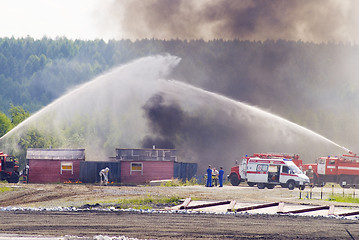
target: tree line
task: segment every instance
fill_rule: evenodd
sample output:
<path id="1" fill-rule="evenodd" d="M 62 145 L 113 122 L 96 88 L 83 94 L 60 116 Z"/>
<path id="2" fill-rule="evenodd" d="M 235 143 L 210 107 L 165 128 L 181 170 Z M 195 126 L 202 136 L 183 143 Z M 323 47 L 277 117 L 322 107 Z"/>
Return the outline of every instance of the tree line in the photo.
<path id="1" fill-rule="evenodd" d="M 356 132 L 349 131 L 355 127 L 355 120 L 359 120 L 355 109 L 359 100 L 358 94 L 359 84 L 357 80 L 359 59 L 359 49 L 357 45 L 337 43 L 326 43 L 318 44 L 299 41 L 271 40 L 266 41 L 214 40 L 209 41 L 197 40 L 169 40 L 143 39 L 134 41 L 128 40 L 111 40 L 107 42 L 100 40 L 87 41 L 62 38 L 50 39 L 45 37 L 38 40 L 29 37 L 25 38 L 0 38 L 0 101 L 1 135 L 10 130 L 19 121 L 11 114 L 14 109 L 21 109 L 25 112 L 24 117 L 38 110 L 63 94 L 72 87 L 85 82 L 113 67 L 143 56 L 168 53 L 181 57 L 182 61 L 172 74 L 174 78 L 223 95 L 267 109 L 297 123 L 330 137 L 344 141 L 349 138 L 357 139 Z M 347 122 L 344 126 L 341 122 Z"/>
<path id="2" fill-rule="evenodd" d="M 5 113 L 1 112 L 0 113 L 0 137 L 1 137 L 11 130 L 13 128 L 30 116 L 30 113 L 26 111 L 20 106 L 14 106 L 12 105 L 9 111 L 10 117 L 8 117 Z"/>

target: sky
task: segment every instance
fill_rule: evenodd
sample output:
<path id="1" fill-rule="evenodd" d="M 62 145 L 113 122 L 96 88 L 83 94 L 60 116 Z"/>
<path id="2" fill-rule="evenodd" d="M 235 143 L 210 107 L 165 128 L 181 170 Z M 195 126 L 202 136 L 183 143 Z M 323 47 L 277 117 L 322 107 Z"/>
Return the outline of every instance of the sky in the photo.
<path id="1" fill-rule="evenodd" d="M 64 36 L 71 39 L 78 39 L 89 40 L 103 38 L 112 38 L 116 37 L 101 30 L 101 26 L 97 26 L 97 21 L 100 10 L 101 3 L 109 0 L 0 0 L 0 37 L 12 37 L 19 38 L 28 36 L 39 39 L 45 36 L 49 38 L 63 37 Z"/>
<path id="2" fill-rule="evenodd" d="M 39 39 L 45 36 L 49 38 L 63 37 L 86 40 L 101 39 L 129 39 L 133 40 L 145 38 L 168 39 L 203 39 L 207 40 L 220 38 L 227 39 L 254 40 L 273 40 L 280 39 L 310 42 L 340 42 L 359 43 L 359 0 L 270 0 L 148 0 L 0 0 L 0 37 L 31 37 Z"/>
<path id="3" fill-rule="evenodd" d="M 19 38 L 29 36 L 39 40 L 45 36 L 49 38 L 65 37 L 71 39 L 91 40 L 96 39 L 135 39 L 139 38 L 174 39 L 203 39 L 207 40 L 220 38 L 227 39 L 255 40 L 280 39 L 310 42 L 340 42 L 359 43 L 359 0 L 0 0 L 0 37 L 12 37 Z M 281 65 L 280 69 L 290 66 L 289 62 Z M 351 61 L 343 56 L 338 56 L 344 59 L 343 64 Z M 358 60 L 353 58 L 353 63 L 357 64 Z M 257 76 L 262 76 L 257 72 Z"/>

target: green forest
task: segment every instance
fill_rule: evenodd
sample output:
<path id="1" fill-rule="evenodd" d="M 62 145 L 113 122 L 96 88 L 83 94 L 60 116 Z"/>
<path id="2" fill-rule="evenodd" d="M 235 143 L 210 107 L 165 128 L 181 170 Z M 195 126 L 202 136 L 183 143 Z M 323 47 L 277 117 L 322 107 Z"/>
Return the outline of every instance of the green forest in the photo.
<path id="1" fill-rule="evenodd" d="M 0 38 L 0 137 L 23 120 L 76 86 L 86 82 L 114 67 L 144 56 L 163 54 L 179 56 L 182 60 L 172 73 L 173 78 L 193 85 L 270 111 L 292 121 L 332 138 L 345 143 L 357 138 L 357 133 L 352 131 L 359 117 L 357 113 L 359 84 L 357 77 L 359 73 L 359 45 L 336 43 L 309 43 L 300 41 L 270 40 L 265 41 L 215 40 L 210 41 L 196 40 L 185 41 L 176 39 L 170 40 L 145 39 L 133 41 L 129 40 L 111 40 L 107 42 L 101 40 L 87 41 L 62 38 L 50 39 L 45 37 L 39 40 L 29 37 L 20 39 L 12 38 Z"/>

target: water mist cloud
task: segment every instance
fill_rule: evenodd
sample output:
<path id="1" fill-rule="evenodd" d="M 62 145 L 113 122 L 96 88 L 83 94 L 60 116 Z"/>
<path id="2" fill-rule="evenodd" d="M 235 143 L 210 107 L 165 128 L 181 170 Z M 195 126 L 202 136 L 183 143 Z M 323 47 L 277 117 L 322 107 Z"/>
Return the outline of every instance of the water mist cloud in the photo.
<path id="1" fill-rule="evenodd" d="M 235 160 L 254 152 L 275 152 L 298 153 L 307 161 L 312 162 L 314 158 L 327 153 L 341 150 L 334 143 L 312 132 L 274 115 L 260 109 L 206 90 L 171 79 L 171 70 L 178 65 L 180 59 L 175 56 L 154 56 L 142 58 L 114 69 L 69 92 L 27 119 L 0 139 L 0 144 L 7 144 L 9 138 L 16 145 L 21 137 L 30 130 L 35 129 L 45 136 L 49 135 L 57 139 L 56 147 L 74 148 L 78 147 L 86 148 L 86 160 L 107 160 L 108 156 L 113 156 L 115 148 L 128 148 L 151 147 L 155 145 L 161 148 L 176 148 L 178 153 L 178 159 L 182 161 L 199 163 L 199 170 L 203 172 L 208 164 L 219 166 L 229 169 Z"/>
<path id="2" fill-rule="evenodd" d="M 169 146 L 177 149 L 180 160 L 199 162 L 199 170 L 204 172 L 207 165 L 223 166 L 228 170 L 236 159 L 240 159 L 243 155 L 255 152 L 274 152 L 299 154 L 303 157 L 305 162 L 312 162 L 317 157 L 328 152 L 340 153 L 340 146 L 309 130 L 263 110 L 193 86 L 173 80 L 160 80 L 162 91 L 152 96 L 143 107 L 145 119 L 150 130 L 142 143 L 144 147 L 151 147 L 155 144 L 158 148 Z"/>
<path id="3" fill-rule="evenodd" d="M 44 136 L 54 136 L 56 140 L 56 147 L 77 147 L 86 148 L 87 160 L 102 160 L 114 154 L 114 149 L 120 147 L 139 147 L 147 128 L 144 123 L 141 108 L 149 98 L 161 89 L 160 85 L 152 84 L 159 78 L 166 77 L 181 59 L 173 56 L 165 56 L 154 56 L 146 57 L 118 67 L 70 91 L 28 118 L 1 138 L 0 142 L 1 148 L 9 151 L 17 146 L 21 137 L 34 129 Z"/>
<path id="4" fill-rule="evenodd" d="M 359 36 L 357 29 L 359 25 L 358 11 L 359 7 L 359 2 L 354 0 L 332 0 L 328 1 L 314 0 L 297 0 L 293 1 L 281 0 L 243 0 L 239 1 L 233 0 L 220 0 L 210 1 L 200 0 L 196 1 L 182 0 L 132 0 L 128 1 L 113 1 L 106 8 L 110 13 L 100 20 L 117 24 L 121 38 L 146 38 L 171 39 L 175 38 L 184 39 L 232 39 L 255 40 L 278 39 L 324 42 L 331 41 L 358 42 Z"/>

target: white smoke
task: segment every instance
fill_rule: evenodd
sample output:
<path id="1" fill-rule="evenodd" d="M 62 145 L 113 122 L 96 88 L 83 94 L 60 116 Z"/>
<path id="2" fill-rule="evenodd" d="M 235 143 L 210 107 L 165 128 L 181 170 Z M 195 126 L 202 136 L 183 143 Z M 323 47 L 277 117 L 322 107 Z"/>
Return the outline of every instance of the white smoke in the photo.
<path id="1" fill-rule="evenodd" d="M 221 165 L 228 169 L 234 161 L 244 155 L 256 152 L 288 152 L 302 155 L 308 161 L 312 162 L 315 158 L 324 154 L 343 151 L 337 144 L 313 132 L 279 117 L 255 107 L 176 81 L 169 80 L 171 71 L 181 60 L 177 57 L 166 55 L 145 57 L 114 69 L 71 91 L 33 115 L 0 139 L 3 146 L 9 138 L 16 143 L 30 129 L 35 129 L 46 135 L 50 134 L 58 140 L 58 147 L 77 147 L 86 148 L 86 160 L 107 160 L 108 156 L 113 156 L 115 148 L 138 148 L 142 147 L 144 139 L 151 141 L 159 138 L 172 143 L 178 151 L 179 160 L 197 162 L 202 166 L 213 165 Z M 14 147 L 7 144 L 7 148 Z"/>

